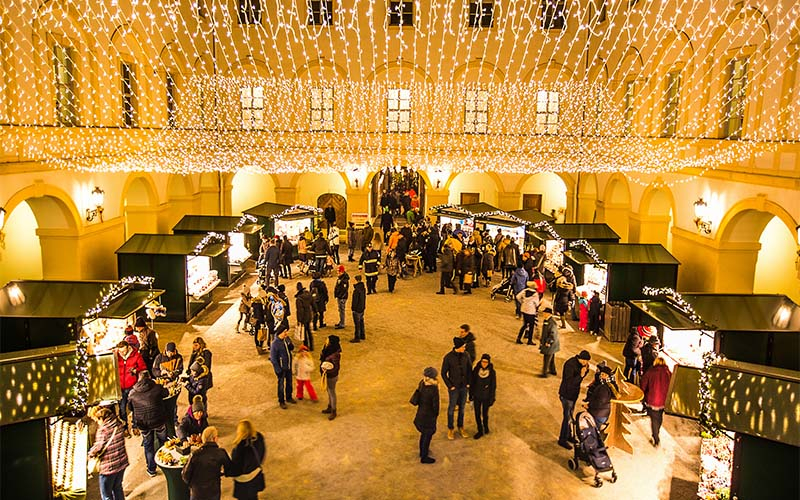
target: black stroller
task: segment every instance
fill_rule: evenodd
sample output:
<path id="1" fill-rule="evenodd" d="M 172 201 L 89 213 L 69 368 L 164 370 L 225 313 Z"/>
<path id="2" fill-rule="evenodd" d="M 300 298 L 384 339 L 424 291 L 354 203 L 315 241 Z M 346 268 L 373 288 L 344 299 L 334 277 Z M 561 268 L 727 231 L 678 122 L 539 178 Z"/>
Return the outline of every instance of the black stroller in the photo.
<path id="1" fill-rule="evenodd" d="M 499 284 L 492 287 L 490 296 L 493 301 L 496 295 L 500 294 L 504 296 L 504 300 L 508 302 L 512 301 L 514 297 L 513 289 L 510 278 L 505 278 Z"/>
<path id="2" fill-rule="evenodd" d="M 595 471 L 594 487 L 602 487 L 603 481 L 598 474 L 611 471 L 610 483 L 616 482 L 617 478 L 614 468 L 594 419 L 587 411 L 576 413 L 573 423 L 573 430 L 578 442 L 574 447 L 574 457 L 567 460 L 570 470 L 577 470 L 581 461 L 590 464 Z"/>

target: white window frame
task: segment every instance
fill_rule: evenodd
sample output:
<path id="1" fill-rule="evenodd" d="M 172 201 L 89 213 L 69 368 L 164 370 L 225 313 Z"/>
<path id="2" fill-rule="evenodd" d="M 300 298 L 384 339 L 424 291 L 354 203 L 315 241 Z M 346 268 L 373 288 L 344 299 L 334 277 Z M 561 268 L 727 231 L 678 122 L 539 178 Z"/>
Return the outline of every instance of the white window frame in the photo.
<path id="1" fill-rule="evenodd" d="M 536 94 L 536 106 L 535 113 L 536 121 L 534 129 L 536 134 L 547 135 L 558 135 L 560 108 L 560 94 L 558 91 L 546 90 L 538 90 Z"/>
<path id="2" fill-rule="evenodd" d="M 494 25 L 494 11 L 495 5 L 493 1 L 485 0 L 470 0 L 468 4 L 468 27 L 480 29 L 481 28 L 492 28 Z M 484 21 L 488 19 L 488 25 L 484 25 Z"/>
<path id="3" fill-rule="evenodd" d="M 409 89 L 397 88 L 390 88 L 387 92 L 387 131 L 391 133 L 406 133 L 410 132 L 411 113 L 411 92 Z"/>
<path id="4" fill-rule="evenodd" d="M 725 100 L 724 104 L 725 114 L 723 136 L 727 139 L 740 139 L 743 134 L 747 101 L 749 57 L 739 57 L 731 59 L 727 65 L 727 79 L 725 87 Z"/>
<path id="5" fill-rule="evenodd" d="M 122 123 L 123 127 L 135 128 L 138 127 L 138 100 L 137 69 L 135 64 L 125 60 L 121 60 L 120 65 L 121 99 Z M 124 68 L 128 69 L 129 81 L 126 82 Z"/>
<path id="6" fill-rule="evenodd" d="M 307 0 L 307 14 L 308 12 L 307 23 L 308 26 L 334 26 L 333 18 L 334 0 Z M 319 22 L 315 21 L 319 18 Z"/>
<path id="7" fill-rule="evenodd" d="M 681 71 L 676 69 L 667 73 L 665 81 L 665 90 L 663 112 L 662 137 L 674 137 L 677 132 L 680 106 L 680 96 L 682 80 Z"/>
<path id="8" fill-rule="evenodd" d="M 635 80 L 625 81 L 625 92 L 623 98 L 623 135 L 630 135 L 633 130 L 633 124 L 635 105 L 634 107 L 635 95 Z"/>
<path id="9" fill-rule="evenodd" d="M 334 123 L 334 87 L 312 87 L 310 95 L 310 129 L 317 131 L 332 131 Z"/>
<path id="10" fill-rule="evenodd" d="M 466 89 L 465 95 L 464 133 L 479 134 L 484 134 L 488 133 L 488 108 L 489 94 L 488 90 L 482 89 Z"/>
<path id="11" fill-rule="evenodd" d="M 240 87 L 240 94 L 241 120 L 241 128 L 244 130 L 257 130 L 264 129 L 264 113 L 265 109 L 264 100 L 264 88 L 261 86 L 253 86 L 251 87 Z"/>
<path id="12" fill-rule="evenodd" d="M 77 104 L 75 71 L 74 48 L 58 43 L 53 43 L 53 60 L 55 95 L 55 116 L 57 124 L 63 126 L 78 126 Z"/>

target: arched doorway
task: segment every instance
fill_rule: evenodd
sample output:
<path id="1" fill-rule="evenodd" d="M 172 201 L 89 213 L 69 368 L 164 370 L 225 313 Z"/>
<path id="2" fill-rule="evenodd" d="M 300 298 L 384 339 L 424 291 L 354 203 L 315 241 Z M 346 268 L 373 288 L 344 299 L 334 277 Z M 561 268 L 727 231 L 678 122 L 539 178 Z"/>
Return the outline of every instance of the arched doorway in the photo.
<path id="1" fill-rule="evenodd" d="M 753 287 L 753 293 L 781 293 L 786 295 L 796 302 L 800 304 L 800 276 L 796 267 L 797 251 L 796 234 L 792 234 L 788 227 L 777 217 L 773 217 L 764 228 L 758 240 L 761 246 L 755 268 Z"/>
<path id="2" fill-rule="evenodd" d="M 609 179 L 602 202 L 598 201 L 597 222 L 604 222 L 610 226 L 620 237 L 620 242 L 629 242 L 629 218 L 631 206 L 631 198 L 628 183 L 624 176 L 620 174 L 616 174 Z"/>
<path id="3" fill-rule="evenodd" d="M 598 192 L 596 174 L 584 172 L 578 172 L 577 218 L 577 222 L 588 223 L 596 222 L 596 215 Z"/>
<path id="4" fill-rule="evenodd" d="M 324 209 L 331 207 L 335 210 L 336 218 L 336 224 L 339 229 L 343 229 L 347 227 L 346 223 L 347 217 L 347 200 L 341 195 L 334 193 L 326 193 L 319 196 L 317 200 L 317 207 Z M 327 230 L 327 222 L 324 222 L 326 228 Z"/>
<path id="5" fill-rule="evenodd" d="M 522 209 L 535 209 L 545 214 L 554 216 L 559 223 L 568 222 L 566 220 L 567 205 L 569 201 L 567 195 L 567 187 L 563 179 L 557 174 L 550 172 L 541 172 L 531 176 L 523 182 L 519 189 L 522 196 Z"/>
<path id="6" fill-rule="evenodd" d="M 123 192 L 123 212 L 125 224 L 125 240 L 135 233 L 158 233 L 158 200 L 155 188 L 149 177 L 140 175 L 129 179 Z"/>
<path id="7" fill-rule="evenodd" d="M 674 214 L 673 210 L 674 202 L 671 192 L 666 188 L 650 188 L 643 195 L 638 214 L 631 214 L 630 241 L 641 243 L 659 243 L 670 251 L 672 244 L 672 235 L 671 231 L 673 226 Z"/>
<path id="8" fill-rule="evenodd" d="M 402 198 L 402 194 L 412 189 L 417 195 L 419 200 L 421 213 L 425 214 L 425 184 L 417 170 L 411 167 L 403 166 L 397 166 L 393 167 L 386 167 L 373 176 L 371 184 L 371 207 L 373 216 L 381 213 L 380 210 L 381 199 L 385 192 L 391 195 L 397 194 L 398 199 Z M 398 208 L 397 214 L 400 215 L 402 209 Z"/>

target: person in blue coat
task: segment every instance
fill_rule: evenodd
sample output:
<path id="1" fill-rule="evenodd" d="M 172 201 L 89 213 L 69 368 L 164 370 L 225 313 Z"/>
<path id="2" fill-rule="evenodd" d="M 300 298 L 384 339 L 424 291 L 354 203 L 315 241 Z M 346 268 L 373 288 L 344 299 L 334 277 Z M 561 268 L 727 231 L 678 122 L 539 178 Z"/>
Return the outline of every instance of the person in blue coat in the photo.
<path id="1" fill-rule="evenodd" d="M 287 409 L 286 402 L 294 404 L 297 402 L 292 397 L 292 351 L 294 347 L 291 341 L 288 337 L 288 330 L 284 330 L 278 335 L 272 343 L 270 349 L 270 360 L 276 375 L 278 379 L 277 390 L 279 404 L 282 409 Z"/>

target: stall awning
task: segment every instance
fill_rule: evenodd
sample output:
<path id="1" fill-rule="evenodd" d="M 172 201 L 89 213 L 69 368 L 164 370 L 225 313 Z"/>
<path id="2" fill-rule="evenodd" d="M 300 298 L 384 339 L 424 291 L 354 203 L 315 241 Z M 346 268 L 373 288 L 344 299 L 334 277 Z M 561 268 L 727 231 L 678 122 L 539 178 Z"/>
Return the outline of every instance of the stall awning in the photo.
<path id="1" fill-rule="evenodd" d="M 473 215 L 476 216 L 483 214 L 495 212 L 499 212 L 500 209 L 489 204 L 482 202 L 477 203 L 460 205 L 461 208 Z"/>
<path id="2" fill-rule="evenodd" d="M 228 246 L 217 243 L 210 243 L 198 249 L 198 247 L 207 235 L 199 234 L 179 234 L 175 235 L 161 234 L 135 234 L 115 252 L 119 254 L 144 254 L 167 255 L 195 255 L 216 256 L 223 252 Z"/>
<path id="3" fill-rule="evenodd" d="M 28 281 L 12 281 L 0 290 L 0 317 L 51 318 L 78 318 L 84 316 L 117 282 L 111 281 L 53 281 L 32 280 Z M 148 302 L 163 294 L 164 290 L 139 290 L 132 288 L 110 303 L 99 316 L 109 318 L 122 318 L 128 316 Z"/>
<path id="4" fill-rule="evenodd" d="M 676 259 L 660 244 L 629 244 L 589 243 L 603 262 L 614 264 L 642 264 L 665 265 L 676 265 L 681 263 Z M 580 264 L 592 263 L 593 261 L 585 252 L 579 249 L 572 249 L 563 253 Z"/>
<path id="5" fill-rule="evenodd" d="M 507 212 L 511 215 L 523 220 L 528 224 L 534 224 L 545 221 L 551 222 L 555 220 L 554 218 L 543 213 L 537 210 L 531 209 L 526 209 L 522 210 L 516 210 Z"/>
<path id="6" fill-rule="evenodd" d="M 681 294 L 683 298 L 707 324 L 714 325 L 718 330 L 729 331 L 796 331 L 800 334 L 800 307 L 784 295 L 724 294 Z M 698 325 L 690 321 L 682 311 L 670 303 L 662 301 L 633 301 L 632 304 L 672 330 L 689 329 L 697 329 Z"/>
<path id="7" fill-rule="evenodd" d="M 710 368 L 710 385 L 711 417 L 721 428 L 800 447 L 800 372 L 741 362 L 726 360 Z M 699 382 L 701 369 L 678 365 L 673 374 L 666 404 L 666 411 L 671 414 L 699 420 L 700 412 Z"/>
<path id="8" fill-rule="evenodd" d="M 317 208 L 301 205 L 288 205 L 266 202 L 259 205 L 255 206 L 243 211 L 242 213 L 255 216 L 273 219 L 278 218 L 281 220 L 293 220 L 307 218 L 313 218 L 323 211 Z"/>
<path id="9" fill-rule="evenodd" d="M 173 232 L 189 232 L 206 233 L 210 232 L 225 233 L 231 232 L 235 230 L 245 234 L 254 234 L 264 226 L 252 223 L 239 224 L 242 218 L 234 216 L 185 215 L 173 228 Z"/>
<path id="10" fill-rule="evenodd" d="M 613 241 L 611 240 L 619 241 L 620 236 L 616 233 L 605 223 L 566 223 L 564 224 L 553 224 L 551 225 L 555 231 L 562 239 L 571 240 L 585 239 L 589 241 L 598 240 Z M 542 241 L 553 239 L 550 234 L 544 231 L 536 229 L 527 232 Z"/>

